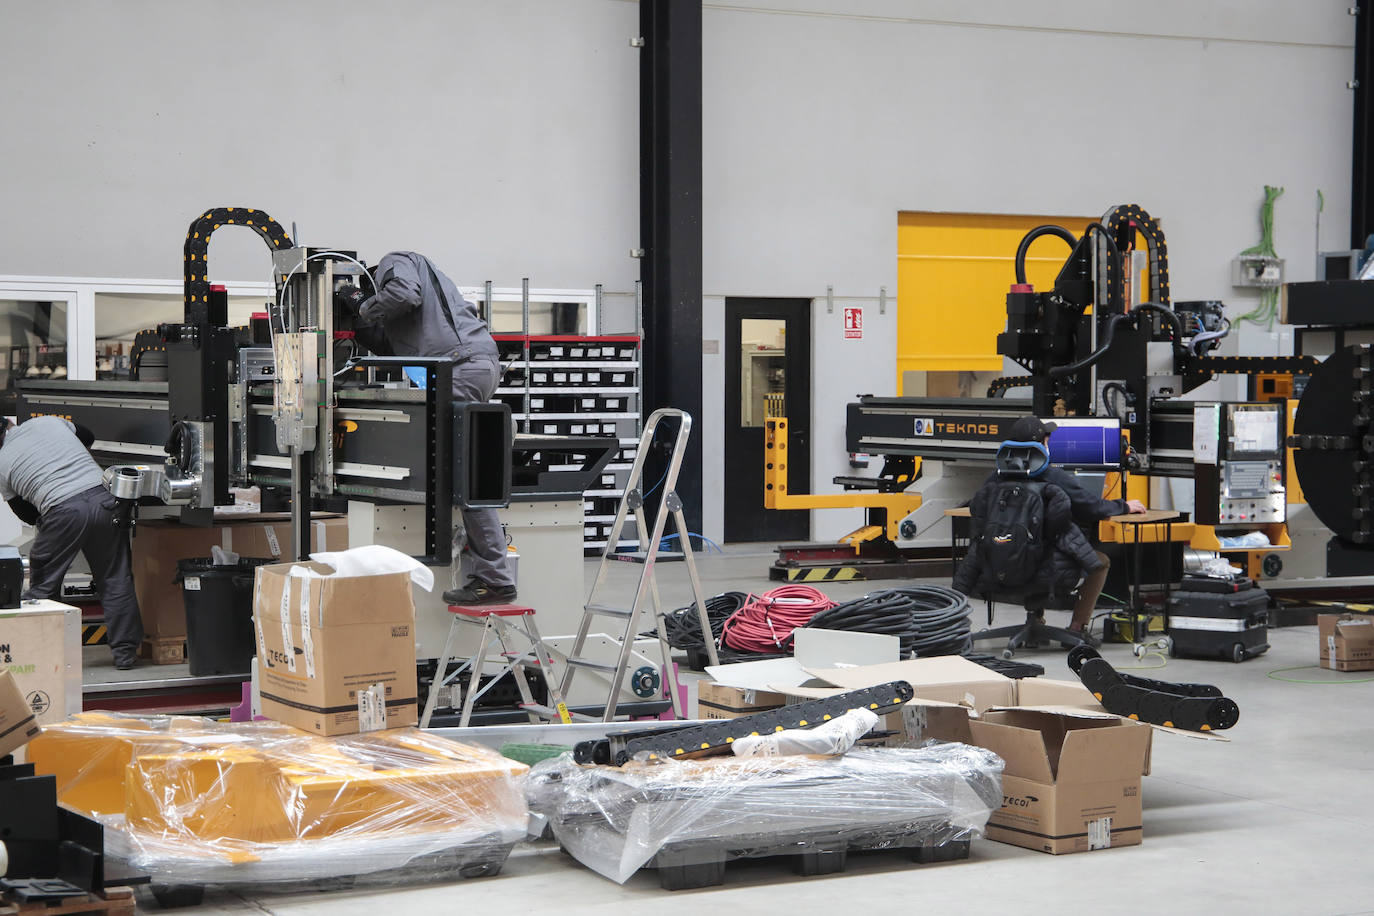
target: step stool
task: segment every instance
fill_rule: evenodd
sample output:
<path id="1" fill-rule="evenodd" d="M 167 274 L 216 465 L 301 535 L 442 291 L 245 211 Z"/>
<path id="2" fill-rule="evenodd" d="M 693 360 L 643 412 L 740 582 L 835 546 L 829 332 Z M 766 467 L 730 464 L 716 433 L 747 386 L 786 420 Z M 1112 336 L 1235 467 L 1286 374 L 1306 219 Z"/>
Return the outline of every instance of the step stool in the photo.
<path id="1" fill-rule="evenodd" d="M 461 711 L 459 727 L 467 727 L 475 704 L 507 671 L 511 671 L 522 699 L 521 709 L 529 715 L 531 722 L 554 721 L 570 722 L 571 718 L 554 677 L 550 656 L 534 622 L 535 609 L 525 606 L 504 604 L 500 605 L 449 606 L 448 611 L 452 616 L 450 628 L 420 723 L 420 728 L 428 728 L 440 690 L 445 686 L 456 681 L 464 671 L 472 671 Z M 483 632 L 476 653 L 450 675 L 445 676 L 459 628 L 466 625 L 480 627 Z M 553 707 L 535 704 L 524 666 L 532 658 L 541 667 Z M 493 638 L 499 645 L 503 666 L 485 687 L 478 687 Z M 523 636 L 530 644 L 530 652 L 512 652 L 507 642 L 507 636 Z M 509 618 L 518 618 L 524 630 L 523 634 Z"/>

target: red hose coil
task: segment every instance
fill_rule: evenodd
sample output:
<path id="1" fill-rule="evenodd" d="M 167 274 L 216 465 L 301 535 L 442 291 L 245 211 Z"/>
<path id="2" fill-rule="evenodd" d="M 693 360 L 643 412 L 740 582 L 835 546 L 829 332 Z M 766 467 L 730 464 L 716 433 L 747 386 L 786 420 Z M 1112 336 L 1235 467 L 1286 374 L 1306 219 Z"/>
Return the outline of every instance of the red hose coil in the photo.
<path id="1" fill-rule="evenodd" d="M 760 653 L 789 652 L 794 630 L 805 625 L 816 614 L 833 607 L 837 604 L 815 588 L 804 585 L 786 585 L 771 590 L 759 596 L 750 595 L 742 607 L 728 618 L 722 631 L 721 640 L 724 645 L 736 650 Z"/>

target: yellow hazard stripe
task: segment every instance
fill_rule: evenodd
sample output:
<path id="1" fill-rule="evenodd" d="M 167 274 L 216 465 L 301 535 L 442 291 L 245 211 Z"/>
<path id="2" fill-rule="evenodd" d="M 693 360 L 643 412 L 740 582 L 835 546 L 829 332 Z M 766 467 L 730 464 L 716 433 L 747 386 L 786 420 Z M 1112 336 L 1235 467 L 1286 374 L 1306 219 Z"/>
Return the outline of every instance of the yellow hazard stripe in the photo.
<path id="1" fill-rule="evenodd" d="M 834 567 L 830 568 L 792 569 L 787 570 L 788 581 L 816 582 L 827 581 L 848 581 L 862 578 L 858 569 L 853 567 Z"/>
<path id="2" fill-rule="evenodd" d="M 107 627 L 103 625 L 92 625 L 83 627 L 83 645 L 100 645 L 107 643 Z"/>

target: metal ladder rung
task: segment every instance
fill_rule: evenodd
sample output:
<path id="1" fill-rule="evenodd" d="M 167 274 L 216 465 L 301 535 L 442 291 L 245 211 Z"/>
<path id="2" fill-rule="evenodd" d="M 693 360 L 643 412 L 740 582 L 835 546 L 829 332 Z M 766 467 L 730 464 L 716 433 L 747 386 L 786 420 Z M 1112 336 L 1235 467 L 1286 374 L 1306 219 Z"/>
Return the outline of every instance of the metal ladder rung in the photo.
<path id="1" fill-rule="evenodd" d="M 585 608 L 586 613 L 623 619 L 629 619 L 633 613 L 631 609 L 622 608 L 599 604 L 587 604 Z"/>
<path id="2" fill-rule="evenodd" d="M 616 665 L 598 662 L 583 658 L 576 658 L 570 657 L 566 659 L 565 664 L 572 667 L 583 668 L 591 670 L 597 670 L 605 672 L 616 672 L 618 669 Z"/>

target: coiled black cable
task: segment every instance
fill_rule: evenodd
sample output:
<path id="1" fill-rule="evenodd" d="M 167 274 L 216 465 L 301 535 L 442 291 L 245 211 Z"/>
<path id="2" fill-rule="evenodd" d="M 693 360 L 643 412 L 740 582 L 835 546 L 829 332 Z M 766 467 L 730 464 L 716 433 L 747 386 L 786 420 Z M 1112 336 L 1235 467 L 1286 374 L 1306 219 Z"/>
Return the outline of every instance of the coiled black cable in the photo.
<path id="1" fill-rule="evenodd" d="M 684 650 L 704 647 L 696 605 L 692 604 L 664 614 L 665 630 L 669 644 L 673 649 Z M 742 592 L 730 591 L 705 599 L 704 603 L 716 645 L 720 645 L 724 623 L 747 602 L 750 596 Z M 656 637 L 656 632 L 651 631 L 641 635 L 648 637 Z"/>
<path id="2" fill-rule="evenodd" d="M 806 627 L 897 635 L 903 658 L 962 654 L 970 648 L 970 609 L 966 596 L 950 588 L 937 585 L 914 585 L 905 587 L 880 590 L 819 613 L 810 620 Z"/>

